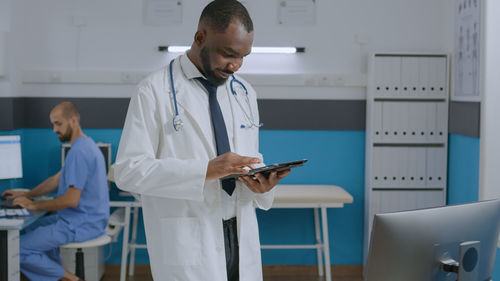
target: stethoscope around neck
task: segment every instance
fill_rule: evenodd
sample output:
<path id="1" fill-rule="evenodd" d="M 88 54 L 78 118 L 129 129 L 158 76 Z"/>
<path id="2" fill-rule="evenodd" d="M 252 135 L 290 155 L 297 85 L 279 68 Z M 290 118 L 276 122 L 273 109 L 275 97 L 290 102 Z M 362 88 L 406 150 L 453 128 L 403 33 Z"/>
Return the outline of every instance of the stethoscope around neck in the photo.
<path id="1" fill-rule="evenodd" d="M 263 123 L 256 124 L 254 121 L 254 117 L 252 109 L 248 95 L 248 90 L 241 81 L 237 79 L 232 74 L 230 84 L 230 89 L 233 96 L 237 102 L 241 110 L 244 114 L 248 124 L 241 124 L 239 128 L 246 129 L 252 128 L 254 127 L 259 128 L 263 126 Z M 176 93 L 174 85 L 173 76 L 173 66 L 174 58 L 169 65 L 170 81 L 171 89 L 174 105 L 175 115 L 172 120 L 173 127 L 176 132 L 182 130 L 183 125 L 183 121 L 179 115 L 177 102 L 176 97 Z M 244 97 L 249 109 L 249 114 L 245 110 L 240 100 L 237 95 L 237 88 L 241 88 L 244 92 Z"/>

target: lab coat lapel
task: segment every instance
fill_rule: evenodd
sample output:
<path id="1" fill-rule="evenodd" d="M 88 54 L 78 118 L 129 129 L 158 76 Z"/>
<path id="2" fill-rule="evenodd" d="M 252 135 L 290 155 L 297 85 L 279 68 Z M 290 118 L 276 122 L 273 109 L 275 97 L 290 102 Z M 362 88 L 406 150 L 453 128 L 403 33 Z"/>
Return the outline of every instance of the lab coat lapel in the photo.
<path id="1" fill-rule="evenodd" d="M 205 141 L 211 149 L 210 153 L 214 158 L 216 154 L 213 145 L 212 136 L 213 136 L 210 118 L 205 114 L 208 110 L 201 101 L 201 99 L 198 95 L 202 94 L 199 88 L 194 87 L 194 84 L 184 79 L 183 83 L 179 83 L 175 85 L 176 91 L 177 102 L 179 106 L 179 115 L 185 115 L 193 123 L 193 127 L 197 127 Z"/>
<path id="2" fill-rule="evenodd" d="M 229 84 L 231 78 L 229 78 L 225 85 L 227 92 L 228 93 L 230 102 L 233 121 L 233 142 L 234 150 L 237 154 L 240 150 L 240 148 L 245 147 L 245 142 L 244 138 L 242 138 L 240 133 L 239 133 L 241 130 L 240 126 L 241 126 L 243 116 L 241 116 L 242 113 L 236 100 L 231 93 Z"/>

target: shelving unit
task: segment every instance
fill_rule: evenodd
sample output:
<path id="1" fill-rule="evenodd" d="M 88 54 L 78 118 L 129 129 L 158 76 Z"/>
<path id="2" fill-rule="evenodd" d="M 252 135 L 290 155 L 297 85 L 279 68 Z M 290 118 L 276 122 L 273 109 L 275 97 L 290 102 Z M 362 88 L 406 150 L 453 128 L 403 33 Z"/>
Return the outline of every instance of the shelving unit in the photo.
<path id="1" fill-rule="evenodd" d="M 447 167 L 449 57 L 445 54 L 387 53 L 375 53 L 370 55 L 367 92 L 366 137 L 365 196 L 365 225 L 364 258 L 365 262 L 368 253 L 371 229 L 374 215 L 378 213 L 400 211 L 446 205 Z"/>

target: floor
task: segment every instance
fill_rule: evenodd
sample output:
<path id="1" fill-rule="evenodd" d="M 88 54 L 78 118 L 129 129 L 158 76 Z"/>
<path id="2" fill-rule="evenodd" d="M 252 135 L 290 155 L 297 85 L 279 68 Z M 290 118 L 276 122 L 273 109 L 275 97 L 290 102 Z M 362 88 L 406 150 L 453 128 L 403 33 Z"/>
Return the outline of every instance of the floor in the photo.
<path id="1" fill-rule="evenodd" d="M 264 281 L 322 281 L 325 279 L 318 277 L 316 266 L 264 266 Z M 339 267 L 335 266 L 332 268 L 333 276 L 333 281 L 362 281 L 361 272 L 361 268 L 357 266 L 343 266 Z M 148 266 L 142 265 L 136 265 L 134 276 L 130 277 L 127 276 L 127 281 L 151 281 L 153 280 Z M 106 273 L 101 281 L 119 281 L 119 275 L 120 269 L 119 265 L 106 265 Z"/>

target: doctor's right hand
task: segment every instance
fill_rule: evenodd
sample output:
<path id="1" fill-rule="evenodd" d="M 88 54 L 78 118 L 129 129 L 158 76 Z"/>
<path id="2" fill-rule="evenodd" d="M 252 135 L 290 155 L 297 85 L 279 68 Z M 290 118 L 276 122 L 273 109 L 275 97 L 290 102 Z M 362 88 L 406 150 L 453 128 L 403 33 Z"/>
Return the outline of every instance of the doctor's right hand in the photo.
<path id="1" fill-rule="evenodd" d="M 249 171 L 244 167 L 249 167 L 253 169 L 253 165 L 256 164 L 261 163 L 261 159 L 253 157 L 248 157 L 239 155 L 232 152 L 227 152 L 209 161 L 206 174 L 206 179 L 211 180 L 221 178 L 233 174 L 245 174 Z"/>
<path id="2" fill-rule="evenodd" d="M 13 199 L 18 197 L 24 195 L 24 192 L 15 191 L 11 190 L 5 190 L 1 195 L 2 199 Z"/>

